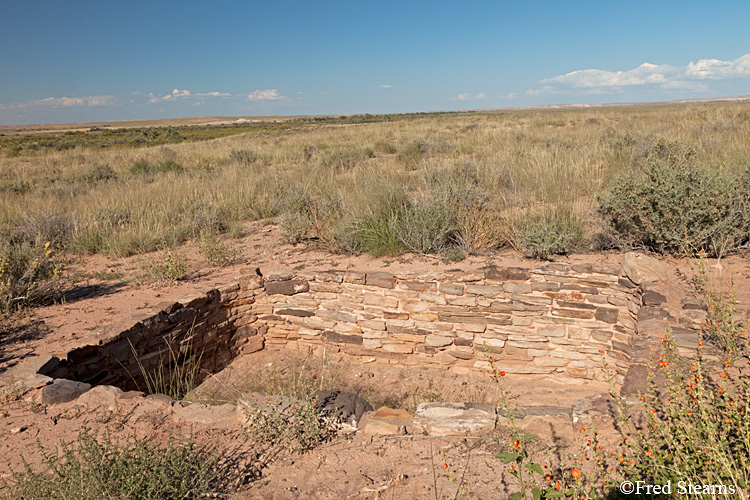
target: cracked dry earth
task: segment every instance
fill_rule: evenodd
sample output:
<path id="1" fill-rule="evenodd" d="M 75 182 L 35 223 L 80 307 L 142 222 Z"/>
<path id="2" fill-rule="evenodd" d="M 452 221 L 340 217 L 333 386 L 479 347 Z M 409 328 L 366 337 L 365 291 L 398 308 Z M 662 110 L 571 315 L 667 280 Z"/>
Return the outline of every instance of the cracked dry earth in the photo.
<path id="1" fill-rule="evenodd" d="M 260 479 L 247 483 L 228 497 L 232 499 L 375 499 L 435 498 L 435 483 L 439 498 L 455 498 L 458 481 L 466 485 L 471 498 L 508 498 L 513 484 L 495 453 L 508 449 L 508 433 L 500 424 L 493 434 L 477 438 L 439 438 L 420 435 L 375 436 L 362 433 L 340 434 L 332 441 L 302 455 L 282 455 L 263 469 Z M 185 281 L 170 285 L 136 285 L 126 277 L 142 266 L 143 258 L 113 260 L 97 256 L 76 262 L 73 271 L 83 275 L 116 269 L 126 276 L 120 281 L 101 281 L 91 278 L 73 285 L 63 304 L 39 308 L 19 324 L 4 324 L 0 336 L 0 373 L 33 356 L 63 354 L 85 342 L 96 330 L 141 309 L 166 300 L 176 300 L 201 290 L 233 281 L 240 267 L 251 265 L 265 269 L 319 269 L 398 270 L 477 269 L 492 263 L 503 267 L 528 263 L 523 257 L 510 251 L 487 257 L 476 257 L 447 265 L 433 258 L 408 256 L 392 262 L 361 256 L 332 255 L 313 248 L 280 244 L 278 227 L 252 224 L 245 229 L 248 235 L 238 245 L 240 257 L 236 266 L 212 270 L 191 247 L 186 249 L 195 269 Z M 192 435 L 200 446 L 218 446 L 227 456 L 226 467 L 251 475 L 258 463 L 253 446 L 248 441 L 233 415 L 221 421 L 181 420 L 175 416 L 182 412 L 180 404 L 158 398 L 124 397 L 102 405 L 76 402 L 44 406 L 33 392 L 23 395 L 6 395 L 0 403 L 0 480 L 22 469 L 22 456 L 33 466 L 38 466 L 37 442 L 47 448 L 74 443 L 82 426 L 123 439 L 132 435 L 166 440 L 170 435 Z M 542 442 L 562 447 L 564 454 L 577 454 L 580 442 L 579 423 L 572 423 L 568 409 L 581 398 L 607 393 L 609 386 L 601 382 L 561 383 L 551 378 L 508 377 L 503 382 L 525 418 L 518 421 L 525 431 L 539 435 Z M 473 382 L 457 375 L 427 370 L 410 370 L 342 365 L 343 376 L 356 377 L 365 371 L 383 387 L 407 392 L 416 379 L 434 378 L 461 388 Z M 747 254 L 722 259 L 721 268 L 712 267 L 713 277 L 727 284 L 730 274 L 734 276 L 739 309 L 750 310 L 750 260 Z M 669 271 L 668 282 L 688 288 L 690 277 L 696 274 L 687 261 L 662 259 Z M 236 359 L 230 367 L 259 366 L 277 361 L 283 353 L 263 351 Z M 618 263 L 623 257 L 619 254 L 571 255 L 566 262 Z M 596 426 L 605 439 L 617 437 L 611 423 L 599 421 Z M 547 410 L 535 412 L 534 407 Z"/>

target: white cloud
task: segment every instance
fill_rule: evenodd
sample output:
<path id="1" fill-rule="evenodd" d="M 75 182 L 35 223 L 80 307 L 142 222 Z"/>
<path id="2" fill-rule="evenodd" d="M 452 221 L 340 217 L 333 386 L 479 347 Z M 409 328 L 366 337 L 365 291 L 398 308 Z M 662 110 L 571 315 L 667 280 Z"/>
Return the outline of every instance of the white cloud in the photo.
<path id="1" fill-rule="evenodd" d="M 384 84 L 380 85 L 380 88 L 386 89 L 390 89 L 393 88 L 392 85 L 388 84 Z"/>
<path id="2" fill-rule="evenodd" d="M 249 93 L 247 97 L 247 101 L 273 101 L 285 99 L 285 97 L 279 94 L 278 89 L 270 89 L 266 90 L 256 90 Z"/>
<path id="3" fill-rule="evenodd" d="M 698 79 L 720 79 L 745 76 L 750 76 L 750 54 L 746 54 L 732 61 L 724 61 L 716 59 L 702 59 L 695 63 L 691 61 L 687 67 L 686 76 Z"/>
<path id="4" fill-rule="evenodd" d="M 70 97 L 52 97 L 36 100 L 32 100 L 20 103 L 0 104 L 0 109 L 48 108 L 95 107 L 111 106 L 118 105 L 119 101 L 114 95 L 102 95 L 98 96 Z"/>
<path id="5" fill-rule="evenodd" d="M 595 69 L 578 70 L 551 78 L 542 80 L 540 83 L 548 85 L 559 85 L 574 88 L 588 88 L 617 87 L 637 85 L 666 83 L 668 76 L 678 73 L 680 69 L 665 65 L 656 65 L 648 63 L 644 63 L 633 70 L 615 72 Z"/>
<path id="6" fill-rule="evenodd" d="M 462 93 L 457 96 L 451 99 L 454 100 L 464 101 L 473 100 L 482 100 L 487 98 L 485 94 L 484 93 L 480 93 L 475 95 L 473 95 L 469 93 Z"/>
<path id="7" fill-rule="evenodd" d="M 708 85 L 695 81 L 710 79 L 714 80 L 750 76 L 750 53 L 732 61 L 723 61 L 716 59 L 701 59 L 697 63 L 691 62 L 686 66 L 658 65 L 646 62 L 633 69 L 621 71 L 610 71 L 595 69 L 578 70 L 568 73 L 541 80 L 540 87 L 527 90 L 526 94 L 531 96 L 544 95 L 554 95 L 564 93 L 593 94 L 601 94 L 619 91 L 624 87 L 651 86 L 667 90 L 678 89 L 704 92 L 708 90 Z"/>
<path id="8" fill-rule="evenodd" d="M 188 90 L 182 90 L 174 88 L 171 93 L 162 96 L 158 96 L 153 93 L 148 93 L 149 101 L 150 102 L 154 103 L 162 101 L 176 101 L 182 99 L 198 99 L 210 97 L 228 97 L 232 94 L 214 91 L 203 93 L 193 93 Z"/>

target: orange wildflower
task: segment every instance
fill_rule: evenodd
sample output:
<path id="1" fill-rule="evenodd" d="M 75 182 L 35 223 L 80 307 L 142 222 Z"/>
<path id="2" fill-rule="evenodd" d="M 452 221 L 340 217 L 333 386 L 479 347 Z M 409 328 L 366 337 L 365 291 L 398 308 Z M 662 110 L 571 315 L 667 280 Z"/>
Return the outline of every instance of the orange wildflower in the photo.
<path id="1" fill-rule="evenodd" d="M 581 475 L 581 471 L 578 469 L 573 469 L 571 470 L 571 474 L 574 478 L 578 479 Z"/>

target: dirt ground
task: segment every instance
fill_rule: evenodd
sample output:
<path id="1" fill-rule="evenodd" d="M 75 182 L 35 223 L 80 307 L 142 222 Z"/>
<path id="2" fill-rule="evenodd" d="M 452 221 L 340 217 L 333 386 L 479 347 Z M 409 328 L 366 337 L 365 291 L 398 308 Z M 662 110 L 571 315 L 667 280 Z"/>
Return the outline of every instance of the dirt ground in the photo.
<path id="1" fill-rule="evenodd" d="M 281 244 L 277 226 L 254 223 L 246 226 L 246 236 L 239 242 L 237 265 L 213 269 L 190 244 L 185 249 L 194 269 L 186 279 L 175 284 L 143 284 L 135 278 L 150 257 L 115 259 L 96 256 L 78 260 L 70 269 L 71 276 L 89 276 L 73 285 L 59 304 L 38 308 L 24 319 L 0 326 L 0 373 L 27 357 L 50 354 L 60 356 L 84 342 L 99 329 L 151 305 L 168 300 L 182 299 L 202 290 L 234 281 L 243 266 L 259 267 L 264 273 L 274 269 L 310 269 L 401 270 L 476 269 L 492 264 L 499 266 L 528 265 L 529 261 L 514 251 L 505 251 L 493 256 L 471 257 L 459 263 L 443 263 L 438 257 L 410 256 L 390 260 L 359 256 L 333 255 L 306 245 Z M 477 439 L 433 438 L 419 435 L 399 436 L 342 435 L 306 454 L 284 456 L 265 466 L 262 477 L 244 486 L 232 499 L 290 499 L 457 498 L 458 484 L 465 484 L 470 498 L 508 498 L 511 481 L 495 454 L 509 447 L 507 430 L 501 427 L 492 435 Z M 168 418 L 173 409 L 152 405 L 146 410 L 127 400 L 115 408 L 90 409 L 70 403 L 47 407 L 22 398 L 6 397 L 0 404 L 0 483 L 22 468 L 21 456 L 38 465 L 37 442 L 46 448 L 74 442 L 82 426 L 119 436 L 166 436 L 170 434 L 192 434 L 200 445 L 217 445 L 231 455 L 231 465 L 239 471 L 251 471 L 254 458 L 251 446 L 240 429 L 217 429 L 206 425 L 180 426 Z M 589 395 L 607 393 L 606 383 L 582 382 L 576 386 L 555 381 L 508 377 L 504 385 L 519 406 L 545 405 L 563 407 Z M 528 417 L 519 422 L 526 431 L 540 435 L 542 441 L 562 447 L 564 454 L 579 454 L 580 431 L 567 417 Z M 406 391 L 416 378 L 442 377 L 442 383 L 463 387 L 472 382 L 450 374 L 408 372 L 378 367 L 347 366 L 342 377 L 357 377 L 366 372 L 380 387 Z M 709 273 L 726 288 L 733 277 L 739 309 L 750 310 L 750 257 L 747 253 L 709 262 Z M 696 271 L 688 261 L 663 258 L 673 281 L 687 284 Z M 562 259 L 569 262 L 619 263 L 622 255 L 615 253 L 573 255 Z M 278 361 L 278 353 L 267 351 L 235 362 L 254 368 Z M 117 280 L 97 280 L 91 275 L 115 271 L 123 276 Z M 615 437 L 612 427 L 599 429 L 605 435 Z"/>

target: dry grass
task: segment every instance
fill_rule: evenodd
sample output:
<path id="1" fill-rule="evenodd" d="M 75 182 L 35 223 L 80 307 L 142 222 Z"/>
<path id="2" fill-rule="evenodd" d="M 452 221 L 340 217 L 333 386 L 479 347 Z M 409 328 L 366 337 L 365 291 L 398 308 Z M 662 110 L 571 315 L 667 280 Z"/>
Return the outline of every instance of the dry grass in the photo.
<path id="1" fill-rule="evenodd" d="M 527 111 L 426 115 L 391 121 L 345 124 L 303 123 L 280 130 L 259 130 L 214 140 L 142 148 L 78 149 L 49 153 L 30 153 L 0 159 L 0 236 L 57 239 L 60 245 L 77 253 L 102 253 L 120 256 L 147 252 L 174 245 L 206 234 L 237 233 L 241 222 L 280 216 L 290 240 L 315 237 L 336 252 L 368 250 L 359 232 L 364 224 L 402 207 L 412 220 L 436 222 L 431 206 L 451 196 L 453 225 L 432 224 L 440 234 L 408 235 L 396 242 L 398 252 L 417 242 L 437 242 L 434 248 L 415 248 L 426 253 L 456 246 L 467 252 L 482 252 L 504 245 L 519 244 L 518 233 L 529 219 L 542 218 L 566 221 L 579 235 L 568 250 L 587 245 L 597 232 L 596 198 L 615 174 L 638 166 L 659 139 L 690 145 L 705 164 L 735 166 L 750 164 L 750 105 L 734 104 L 697 104 L 556 111 Z M 393 232 L 399 223 L 386 219 L 384 229 Z M 52 229 L 41 223 L 56 216 Z"/>

